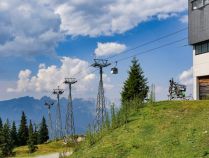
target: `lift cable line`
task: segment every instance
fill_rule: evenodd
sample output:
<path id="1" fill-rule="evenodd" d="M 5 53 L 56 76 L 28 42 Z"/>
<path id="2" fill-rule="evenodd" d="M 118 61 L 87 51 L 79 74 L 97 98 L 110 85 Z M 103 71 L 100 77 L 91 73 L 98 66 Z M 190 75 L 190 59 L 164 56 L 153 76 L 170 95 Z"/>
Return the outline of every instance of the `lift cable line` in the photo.
<path id="1" fill-rule="evenodd" d="M 140 44 L 134 47 L 122 52 L 122 53 L 111 56 L 107 58 L 106 59 L 106 60 L 111 59 L 117 56 L 120 56 L 121 55 L 137 49 L 141 47 L 143 47 L 150 44 L 161 40 L 175 35 L 188 29 L 188 27 L 185 27 L 176 31 L 165 35 L 160 37 L 153 40 L 151 40 L 147 42 Z M 75 78 L 76 76 L 77 75 L 83 72 L 83 70 L 80 71 L 73 75 Z M 92 66 L 90 65 L 86 68 L 88 69 Z"/>
<path id="2" fill-rule="evenodd" d="M 142 47 L 147 46 L 145 45 L 150 45 L 150 44 L 161 40 L 167 38 L 171 36 L 173 36 L 188 29 L 188 27 L 184 27 L 186 28 L 183 28 L 174 32 L 170 33 L 155 39 L 141 44 L 136 46 L 132 48 L 122 52 L 123 53 L 113 55 L 105 59 L 111 59 L 117 56 L 120 56 L 121 55 L 129 52 L 139 48 Z"/>
<path id="3" fill-rule="evenodd" d="M 68 103 L 67 107 L 66 118 L 65 131 L 66 129 L 66 136 L 69 135 L 70 135 L 72 139 L 74 139 L 75 133 L 74 118 L 73 111 L 72 96 L 71 92 L 72 90 L 72 85 L 76 83 L 78 81 L 74 78 L 65 78 L 64 84 L 67 84 L 69 87 Z"/>
<path id="4" fill-rule="evenodd" d="M 54 102 L 50 101 L 46 101 L 44 105 L 45 105 L 45 106 L 48 110 L 48 120 L 49 134 L 50 139 L 52 139 L 53 141 L 54 137 L 54 130 L 52 125 L 51 110 L 51 109 L 54 104 Z"/>
<path id="5" fill-rule="evenodd" d="M 56 133 L 56 138 L 61 138 L 63 137 L 62 124 L 61 116 L 60 105 L 60 94 L 61 96 L 64 92 L 64 90 L 59 88 L 59 85 L 58 88 L 53 90 L 53 94 L 57 96 L 57 100 L 56 113 L 55 129 Z"/>
<path id="6" fill-rule="evenodd" d="M 174 41 L 167 43 L 162 45 L 148 50 L 138 53 L 135 54 L 127 57 L 122 58 L 118 60 L 116 61 L 118 62 L 122 62 L 120 61 L 126 60 L 133 57 L 144 54 L 152 52 L 158 49 L 166 47 L 174 44 L 178 43 L 187 39 L 187 37 L 184 37 L 184 38 Z"/>
<path id="7" fill-rule="evenodd" d="M 175 41 L 162 45 L 158 47 L 147 50 L 136 54 L 131 56 L 132 57 L 129 56 L 125 58 L 121 58 L 121 59 L 114 61 L 109 62 L 112 64 L 113 64 L 117 62 L 118 63 L 121 61 L 123 61 L 135 56 L 138 56 L 148 53 L 152 52 L 155 53 L 152 51 L 156 50 L 169 46 L 177 43 L 182 41 L 186 39 L 186 36 L 185 38 Z M 188 44 L 184 44 L 184 45 L 179 46 L 176 48 L 189 46 Z M 85 77 L 86 76 L 82 76 L 76 81 L 79 81 Z M 98 69 L 95 70 L 90 72 L 89 74 L 92 73 L 96 72 Z"/>
<path id="8" fill-rule="evenodd" d="M 97 99 L 96 110 L 96 122 L 95 124 L 96 130 L 100 130 L 104 121 L 106 112 L 105 101 L 104 91 L 103 82 L 103 68 L 107 67 L 111 65 L 112 64 L 107 61 L 109 60 L 99 59 L 94 59 L 94 64 L 93 62 L 92 67 L 99 68 L 100 72 L 100 77 L 98 91 Z"/>

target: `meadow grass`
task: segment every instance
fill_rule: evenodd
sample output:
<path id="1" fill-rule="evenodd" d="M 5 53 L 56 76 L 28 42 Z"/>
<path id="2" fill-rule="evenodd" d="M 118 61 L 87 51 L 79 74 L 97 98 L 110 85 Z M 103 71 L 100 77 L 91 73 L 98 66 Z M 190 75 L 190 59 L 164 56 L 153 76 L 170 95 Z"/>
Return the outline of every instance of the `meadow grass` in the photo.
<path id="1" fill-rule="evenodd" d="M 127 125 L 109 131 L 105 133 L 101 140 L 90 146 L 85 143 L 81 144 L 79 149 L 74 152 L 70 158 L 204 158 L 209 157 L 209 101 L 162 101 L 147 106 L 141 109 L 137 112 L 130 114 Z"/>

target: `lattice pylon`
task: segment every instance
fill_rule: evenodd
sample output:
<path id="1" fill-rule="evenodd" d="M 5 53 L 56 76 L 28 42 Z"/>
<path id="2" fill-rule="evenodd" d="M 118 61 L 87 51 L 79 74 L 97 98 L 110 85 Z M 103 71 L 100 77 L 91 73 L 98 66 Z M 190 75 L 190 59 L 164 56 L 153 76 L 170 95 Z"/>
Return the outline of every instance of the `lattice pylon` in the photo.
<path id="1" fill-rule="evenodd" d="M 69 135 L 73 138 L 74 138 L 75 134 L 74 116 L 73 111 L 72 96 L 72 84 L 75 84 L 77 82 L 75 78 L 65 78 L 65 82 L 64 83 L 69 85 L 69 89 L 68 102 L 67 107 L 66 118 L 66 122 L 65 126 L 66 136 Z"/>
<path id="2" fill-rule="evenodd" d="M 54 89 L 53 94 L 55 94 L 57 96 L 57 100 L 56 113 L 55 129 L 55 137 L 57 138 L 61 138 L 63 137 L 62 122 L 61 116 L 60 101 L 60 95 L 63 94 L 64 91 L 58 87 L 58 89 Z"/>
<path id="3" fill-rule="evenodd" d="M 53 140 L 54 138 L 54 130 L 52 124 L 51 111 L 51 107 L 55 104 L 52 102 L 45 102 L 45 104 L 44 104 L 48 110 L 48 122 L 49 134 L 49 138 Z"/>
<path id="4" fill-rule="evenodd" d="M 99 68 L 100 72 L 100 79 L 99 84 L 97 97 L 96 112 L 96 122 L 95 127 L 97 131 L 101 129 L 105 118 L 106 113 L 105 100 L 104 92 L 103 81 L 103 68 L 108 66 L 112 64 L 108 63 L 108 60 L 98 59 L 94 59 L 94 64 L 91 65 L 94 67 L 95 67 Z"/>

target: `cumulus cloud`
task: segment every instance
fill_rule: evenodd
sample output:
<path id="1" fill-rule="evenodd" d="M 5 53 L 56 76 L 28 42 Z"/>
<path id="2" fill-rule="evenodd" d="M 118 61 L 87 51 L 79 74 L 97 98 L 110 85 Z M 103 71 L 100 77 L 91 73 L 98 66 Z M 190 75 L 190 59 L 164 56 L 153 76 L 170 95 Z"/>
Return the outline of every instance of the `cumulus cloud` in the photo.
<path id="1" fill-rule="evenodd" d="M 126 45 L 113 42 L 108 42 L 110 43 L 97 43 L 97 47 L 94 52 L 96 56 L 105 56 L 114 54 L 118 54 L 126 50 Z"/>
<path id="2" fill-rule="evenodd" d="M 1 20 L 0 27 L 0 55 L 6 56 L 13 55 L 11 56 L 27 55 L 31 55 L 45 53 L 55 53 L 55 48 L 58 42 L 63 39 L 63 34 L 60 30 L 60 26 L 61 22 L 59 15 L 56 15 L 53 10 L 43 5 L 42 5 L 35 1 L 8 0 L 4 2 L 0 1 L 0 22 Z"/>
<path id="3" fill-rule="evenodd" d="M 192 85 L 193 83 L 193 68 L 192 67 L 189 69 L 184 71 L 180 74 L 179 79 L 180 83 L 187 85 Z"/>
<path id="4" fill-rule="evenodd" d="M 40 64 L 39 67 L 37 74 L 33 75 L 32 74 L 31 70 L 27 69 L 25 70 L 21 70 L 19 73 L 18 80 L 15 87 L 9 88 L 8 87 L 7 92 L 14 93 L 20 93 L 24 92 L 31 93 L 42 93 L 49 92 L 58 85 L 59 85 L 63 86 L 60 88 L 65 88 L 64 83 L 63 85 L 64 78 L 69 77 L 78 77 L 79 81 L 78 80 L 78 84 L 76 84 L 74 93 L 81 97 L 82 94 L 86 96 L 93 92 L 96 92 L 98 84 L 95 84 L 96 80 L 96 75 L 93 73 L 88 69 L 89 63 L 83 60 L 67 57 L 62 57 L 60 61 L 61 61 L 61 66 L 59 67 L 52 65 L 47 67 L 45 64 Z M 110 84 L 111 82 L 110 78 L 106 75 L 104 75 L 105 89 L 111 90 L 110 89 L 114 87 Z"/>
<path id="5" fill-rule="evenodd" d="M 88 82 L 95 79 L 95 75 L 90 73 L 87 69 L 88 65 L 89 64 L 85 61 L 79 59 L 75 59 L 67 57 L 63 57 L 62 59 L 61 57 L 61 66 L 59 67 L 52 65 L 48 67 L 47 67 L 43 64 L 39 64 L 39 69 L 37 74 L 33 76 L 31 75 L 31 71 L 27 69 L 19 72 L 19 75 L 16 88 L 10 88 L 9 87 L 8 92 L 12 92 L 33 91 L 38 92 L 47 91 L 51 91 L 53 87 L 57 86 L 62 84 L 65 77 L 74 76 L 76 73 L 81 72 L 81 75 L 84 76 L 81 80 L 81 83 L 80 90 L 85 90 L 88 85 Z"/>
<path id="6" fill-rule="evenodd" d="M 142 22 L 149 20 L 154 17 L 161 19 L 165 19 L 178 14 L 187 8 L 187 1 L 183 0 L 177 0 L 170 2 L 170 0 L 160 0 L 156 2 L 155 0 L 148 0 L 144 1 L 140 0 L 84 0 L 41 0 L 33 1 L 11 0 L 0 1 L 0 55 L 32 55 L 42 53 L 54 53 L 57 44 L 67 36 L 91 36 L 110 35 L 123 33 L 133 28 Z"/>
<path id="7" fill-rule="evenodd" d="M 188 2 L 184 0 L 177 0 L 170 2 L 170 0 L 161 0 L 157 1 L 153 0 L 148 0 L 144 1 L 140 0 L 103 0 L 99 1 L 95 0 L 91 0 L 87 1 L 83 0 L 72 0 L 59 5 L 56 9 L 56 13 L 60 15 L 62 23 L 61 24 L 61 29 L 66 31 L 70 35 L 74 36 L 81 35 L 97 36 L 102 35 L 111 35 L 117 33 L 123 33 L 133 28 L 142 22 L 149 20 L 154 17 L 156 17 L 160 19 L 164 19 L 177 14 L 178 13 L 186 10 Z"/>

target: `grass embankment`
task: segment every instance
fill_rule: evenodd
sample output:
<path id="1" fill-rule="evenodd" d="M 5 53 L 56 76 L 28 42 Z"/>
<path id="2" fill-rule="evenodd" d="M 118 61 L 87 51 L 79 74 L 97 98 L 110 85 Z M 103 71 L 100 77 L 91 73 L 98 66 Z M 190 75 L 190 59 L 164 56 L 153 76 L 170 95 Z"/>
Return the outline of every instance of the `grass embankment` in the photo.
<path id="1" fill-rule="evenodd" d="M 15 148 L 14 152 L 16 153 L 15 157 L 21 157 L 19 158 L 26 157 L 31 157 L 40 155 L 51 154 L 49 153 L 64 152 L 71 150 L 65 146 L 67 145 L 64 145 L 62 140 L 59 141 L 55 141 L 39 145 L 38 144 L 38 148 L 37 151 L 31 154 L 28 153 L 28 147 L 26 146 L 19 147 Z"/>
<path id="2" fill-rule="evenodd" d="M 105 133 L 101 140 L 90 146 L 84 143 L 81 146 L 70 158 L 190 158 L 209 157 L 209 101 L 165 101 L 156 103 L 153 105 L 149 105 L 137 112 L 131 114 L 127 125 Z"/>

